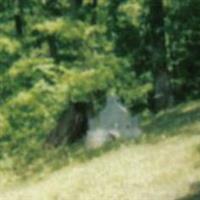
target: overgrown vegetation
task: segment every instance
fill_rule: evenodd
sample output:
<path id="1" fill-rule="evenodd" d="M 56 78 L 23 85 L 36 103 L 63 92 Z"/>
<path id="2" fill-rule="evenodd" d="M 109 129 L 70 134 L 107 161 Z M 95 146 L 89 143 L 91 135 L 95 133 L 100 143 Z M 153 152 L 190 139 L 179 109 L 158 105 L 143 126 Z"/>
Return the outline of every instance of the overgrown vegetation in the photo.
<path id="1" fill-rule="evenodd" d="M 13 158 L 24 166 L 29 165 L 42 156 L 44 152 L 56 151 L 54 144 L 65 153 L 66 146 L 60 147 L 64 144 L 69 143 L 68 139 L 72 135 L 76 135 L 73 140 L 78 141 L 80 132 L 84 134 L 86 126 L 83 126 L 83 122 L 87 123 L 88 117 L 98 112 L 103 104 L 105 96 L 110 90 L 114 90 L 133 113 L 140 112 L 156 112 L 183 101 L 196 99 L 200 98 L 200 62 L 199 58 L 200 36 L 200 0 L 158 0 L 155 4 L 155 0 L 113 0 L 109 1 L 101 0 L 57 0 L 53 1 L 47 0 L 9 0 L 5 1 L 0 0 L 0 146 L 1 150 L 0 155 L 1 160 Z M 83 129 L 76 129 L 72 132 L 69 127 L 65 127 L 64 140 L 57 127 L 62 120 L 63 113 L 71 109 L 70 126 L 83 127 Z M 168 114 L 174 119 L 181 117 L 179 113 Z M 156 120 L 158 128 L 160 125 L 160 119 Z M 79 121 L 75 123 L 75 117 L 79 116 Z M 55 141 L 48 140 L 51 135 Z"/>
<path id="2" fill-rule="evenodd" d="M 72 146 L 65 147 L 65 149 L 49 150 L 43 153 L 36 163 L 32 163 L 29 168 L 25 167 L 26 171 L 21 171 L 22 168 L 15 164 L 18 174 L 13 174 L 13 168 L 8 172 L 8 167 L 13 160 L 9 159 L 1 163 L 0 184 L 1 191 L 0 198 L 5 199 L 18 199 L 26 199 L 28 195 L 32 199 L 75 199 L 80 199 L 84 196 L 85 199 L 107 199 L 111 196 L 115 195 L 117 199 L 122 197 L 128 199 L 139 199 L 143 198 L 150 199 L 155 199 L 157 198 L 165 200 L 172 199 L 179 199 L 190 200 L 199 196 L 198 184 L 200 176 L 199 141 L 200 124 L 198 123 L 200 119 L 199 113 L 200 101 L 196 101 L 181 105 L 167 111 L 166 113 L 160 112 L 152 119 L 143 124 L 144 136 L 137 141 L 123 141 L 111 143 L 98 150 L 88 151 L 79 143 Z M 171 116 L 175 117 L 172 124 Z M 20 159 L 17 163 L 20 165 Z"/>

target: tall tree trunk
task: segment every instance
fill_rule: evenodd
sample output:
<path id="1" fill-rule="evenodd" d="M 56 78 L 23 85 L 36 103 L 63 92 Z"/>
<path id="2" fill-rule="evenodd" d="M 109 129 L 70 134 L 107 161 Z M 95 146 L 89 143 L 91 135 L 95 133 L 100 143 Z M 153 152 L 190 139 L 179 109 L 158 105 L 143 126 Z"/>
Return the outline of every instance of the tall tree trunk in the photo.
<path id="1" fill-rule="evenodd" d="M 71 7 L 74 15 L 76 15 L 79 10 L 81 7 L 83 3 L 83 0 L 71 0 Z"/>
<path id="2" fill-rule="evenodd" d="M 70 0 L 71 15 L 74 19 L 80 19 L 81 21 L 82 18 L 81 9 L 83 2 L 83 0 Z"/>
<path id="3" fill-rule="evenodd" d="M 59 62 L 58 57 L 58 46 L 56 42 L 56 38 L 53 36 L 48 36 L 47 41 L 49 48 L 49 53 L 50 57 L 51 57 L 53 58 L 55 63 L 58 63 Z"/>
<path id="4" fill-rule="evenodd" d="M 50 15 L 55 16 L 57 17 L 62 15 L 62 12 L 60 8 L 59 10 L 59 4 L 58 6 L 59 2 L 58 0 L 46 0 L 45 2 L 45 6 L 47 10 L 48 13 L 50 13 Z"/>
<path id="5" fill-rule="evenodd" d="M 92 3 L 92 18 L 91 22 L 92 24 L 96 24 L 97 20 L 97 12 L 98 0 L 93 0 Z"/>
<path id="6" fill-rule="evenodd" d="M 108 13 L 107 22 L 108 32 L 108 36 L 112 38 L 114 34 L 112 34 L 117 32 L 118 16 L 119 12 L 118 14 L 118 9 L 121 3 L 123 3 L 124 0 L 110 0 L 108 4 Z"/>
<path id="7" fill-rule="evenodd" d="M 88 127 L 88 105 L 85 103 L 80 102 L 76 103 L 71 103 L 69 109 L 65 110 L 60 117 L 55 128 L 50 134 L 47 140 L 47 143 L 54 144 L 52 145 L 56 146 L 67 143 L 71 143 L 75 142 L 80 139 L 86 134 Z M 58 49 L 56 43 L 56 41 L 54 37 L 49 37 L 48 40 L 50 54 L 54 59 L 57 57 L 57 53 Z M 71 4 L 73 11 L 74 16 L 75 18 L 79 18 L 79 10 L 82 6 L 83 0 L 71 0 Z"/>
<path id="8" fill-rule="evenodd" d="M 76 8 L 80 8 L 82 6 L 83 2 L 83 0 L 73 0 L 74 4 Z"/>
<path id="9" fill-rule="evenodd" d="M 154 82 L 155 94 L 154 92 L 155 109 L 158 110 L 168 107 L 171 104 L 172 100 L 172 94 L 170 86 L 170 78 L 169 73 L 167 68 L 166 55 L 165 34 L 165 21 L 164 23 L 165 17 L 163 1 L 164 0 L 148 0 L 149 10 L 149 16 L 151 32 L 152 44 L 152 62 L 153 66 Z"/>
<path id="10" fill-rule="evenodd" d="M 71 143 L 75 142 L 85 136 L 88 128 L 88 108 L 86 104 L 84 103 L 75 103 L 71 105 L 69 109 L 65 110 L 58 121 L 57 125 L 53 131 L 50 134 L 47 140 L 47 143 L 52 145 L 57 146 L 61 144 Z"/>
<path id="11" fill-rule="evenodd" d="M 24 32 L 24 28 L 25 24 L 23 16 L 24 12 L 23 14 L 23 4 L 22 0 L 15 0 L 14 4 L 15 6 L 16 11 L 14 15 L 15 27 L 17 35 L 22 36 Z"/>
<path id="12" fill-rule="evenodd" d="M 58 63 L 59 62 L 58 55 L 58 44 L 56 40 L 57 40 L 56 36 L 52 35 L 51 35 L 46 38 L 46 39 L 49 49 L 49 56 L 53 58 L 55 63 Z M 59 10 L 55 7 L 57 7 L 58 2 L 57 0 L 51 1 L 53 0 L 46 0 L 44 6 L 47 11 L 47 14 L 54 17 L 57 17 L 59 13 Z"/>

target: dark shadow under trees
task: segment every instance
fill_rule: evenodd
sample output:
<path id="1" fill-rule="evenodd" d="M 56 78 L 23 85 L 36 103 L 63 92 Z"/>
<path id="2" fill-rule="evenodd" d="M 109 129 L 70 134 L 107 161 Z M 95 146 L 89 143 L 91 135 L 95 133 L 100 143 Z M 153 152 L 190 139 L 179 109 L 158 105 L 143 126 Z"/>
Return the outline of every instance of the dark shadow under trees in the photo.
<path id="1" fill-rule="evenodd" d="M 200 121 L 200 108 L 196 103 L 196 107 L 194 102 L 194 106 L 190 108 L 186 109 L 185 109 L 181 106 L 180 106 L 174 110 L 175 109 L 170 109 L 163 112 L 155 116 L 153 120 L 152 120 L 143 127 L 145 132 L 149 132 L 147 133 L 154 136 L 164 135 L 169 136 L 177 135 L 182 133 L 181 129 L 185 127 L 186 127 L 190 128 L 190 124 L 191 125 L 199 121 Z M 194 132 L 191 131 L 189 132 L 195 134 L 195 130 Z M 184 134 L 187 131 L 183 131 Z"/>
<path id="2" fill-rule="evenodd" d="M 192 183 L 190 187 L 190 194 L 187 195 L 183 197 L 176 199 L 177 200 L 199 200 L 200 198 L 200 182 L 194 182 L 196 183 Z"/>

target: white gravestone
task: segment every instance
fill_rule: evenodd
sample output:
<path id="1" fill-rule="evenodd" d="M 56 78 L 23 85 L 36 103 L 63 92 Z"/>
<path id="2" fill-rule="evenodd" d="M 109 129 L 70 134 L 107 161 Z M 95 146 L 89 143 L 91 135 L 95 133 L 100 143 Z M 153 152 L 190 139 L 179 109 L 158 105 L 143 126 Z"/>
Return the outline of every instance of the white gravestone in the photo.
<path id="1" fill-rule="evenodd" d="M 87 133 L 86 140 L 86 146 L 89 148 L 97 148 L 101 146 L 106 142 L 110 140 L 116 139 L 121 137 L 126 138 L 134 138 L 138 137 L 141 133 L 141 131 L 139 127 L 138 118 L 136 117 L 132 117 L 127 109 L 121 104 L 116 96 L 109 96 L 108 95 L 106 104 L 103 110 L 95 117 L 89 120 L 89 129 Z"/>

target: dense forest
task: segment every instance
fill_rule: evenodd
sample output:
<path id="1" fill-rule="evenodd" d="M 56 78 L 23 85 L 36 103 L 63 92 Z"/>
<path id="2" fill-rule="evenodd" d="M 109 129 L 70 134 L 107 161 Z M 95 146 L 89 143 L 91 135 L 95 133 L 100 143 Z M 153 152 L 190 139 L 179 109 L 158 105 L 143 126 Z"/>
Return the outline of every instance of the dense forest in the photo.
<path id="1" fill-rule="evenodd" d="M 144 112 L 155 113 L 182 102 L 200 98 L 200 0 L 64 0 L 0 0 L 0 149 L 0 159 L 9 156 L 20 155 L 30 162 L 39 154 L 39 149 L 49 148 L 75 142 L 81 138 L 87 130 L 88 117 L 97 114 L 105 102 L 106 95 L 112 90 L 130 110 L 133 114 Z"/>

